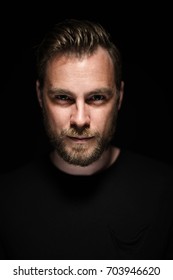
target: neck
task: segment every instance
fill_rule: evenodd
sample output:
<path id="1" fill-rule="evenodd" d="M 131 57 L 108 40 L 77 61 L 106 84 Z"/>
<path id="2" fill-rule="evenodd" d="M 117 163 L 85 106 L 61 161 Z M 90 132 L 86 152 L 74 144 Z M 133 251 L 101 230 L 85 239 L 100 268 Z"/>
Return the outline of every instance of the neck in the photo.
<path id="1" fill-rule="evenodd" d="M 106 169 L 114 163 L 117 159 L 120 153 L 120 149 L 116 147 L 110 146 L 110 148 L 106 150 L 98 160 L 88 166 L 83 167 L 70 164 L 66 162 L 59 156 L 55 150 L 50 154 L 50 157 L 52 162 L 57 168 L 66 173 L 73 175 L 91 175 L 100 171 Z"/>

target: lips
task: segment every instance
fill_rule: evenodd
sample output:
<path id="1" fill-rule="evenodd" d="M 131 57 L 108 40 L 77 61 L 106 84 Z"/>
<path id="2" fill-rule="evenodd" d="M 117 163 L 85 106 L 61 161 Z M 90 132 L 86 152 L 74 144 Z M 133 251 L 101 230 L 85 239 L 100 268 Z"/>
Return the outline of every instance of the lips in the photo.
<path id="1" fill-rule="evenodd" d="M 74 137 L 68 136 L 69 138 L 75 141 L 86 141 L 91 139 L 94 137 Z"/>

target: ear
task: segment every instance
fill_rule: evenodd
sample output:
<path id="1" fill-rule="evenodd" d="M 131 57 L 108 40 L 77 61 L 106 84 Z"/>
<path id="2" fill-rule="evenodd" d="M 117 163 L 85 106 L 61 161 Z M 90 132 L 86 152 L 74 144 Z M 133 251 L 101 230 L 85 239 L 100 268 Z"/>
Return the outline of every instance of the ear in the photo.
<path id="1" fill-rule="evenodd" d="M 120 110 L 122 104 L 124 93 L 124 81 L 122 81 L 121 84 L 119 95 L 118 106 L 118 110 Z"/>
<path id="2" fill-rule="evenodd" d="M 42 109 L 42 94 L 40 88 L 40 84 L 38 80 L 36 82 L 36 88 L 37 98 L 40 106 Z"/>

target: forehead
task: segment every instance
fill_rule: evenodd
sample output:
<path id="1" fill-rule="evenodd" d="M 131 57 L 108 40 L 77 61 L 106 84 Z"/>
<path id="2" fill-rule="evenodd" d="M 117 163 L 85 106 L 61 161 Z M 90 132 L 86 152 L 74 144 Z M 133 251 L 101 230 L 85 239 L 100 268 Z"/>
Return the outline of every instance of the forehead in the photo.
<path id="1" fill-rule="evenodd" d="M 87 84 L 95 81 L 95 83 L 99 82 L 104 84 L 105 83 L 110 84 L 114 83 L 114 69 L 112 60 L 109 54 L 106 50 L 102 48 L 98 48 L 93 54 L 89 55 L 83 55 L 82 57 L 78 57 L 74 55 L 64 55 L 55 57 L 50 60 L 47 65 L 46 74 L 46 82 L 52 84 L 57 84 L 57 86 L 65 84 L 72 84 L 75 82 L 76 84 L 80 83 Z"/>

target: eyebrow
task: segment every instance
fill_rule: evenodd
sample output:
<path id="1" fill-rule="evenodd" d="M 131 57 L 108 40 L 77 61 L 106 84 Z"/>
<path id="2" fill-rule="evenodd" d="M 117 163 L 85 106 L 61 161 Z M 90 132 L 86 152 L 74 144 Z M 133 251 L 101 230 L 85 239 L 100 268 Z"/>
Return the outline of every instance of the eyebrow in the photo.
<path id="1" fill-rule="evenodd" d="M 110 88 L 97 88 L 93 90 L 88 92 L 85 92 L 84 95 L 98 95 L 105 94 L 109 96 L 112 96 L 114 91 L 114 89 Z M 58 88 L 52 88 L 48 90 L 48 94 L 51 95 L 74 95 L 75 97 L 75 93 L 69 90 Z"/>

